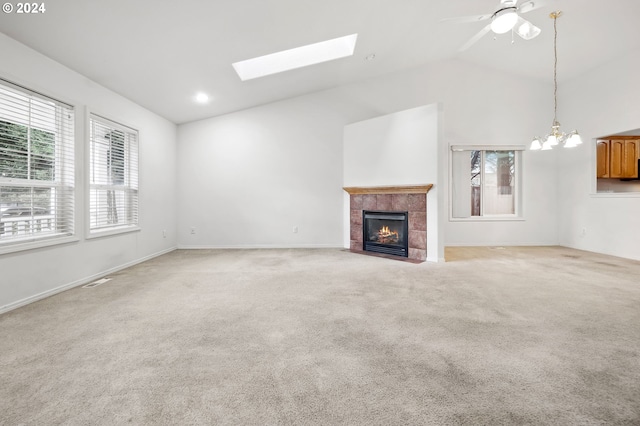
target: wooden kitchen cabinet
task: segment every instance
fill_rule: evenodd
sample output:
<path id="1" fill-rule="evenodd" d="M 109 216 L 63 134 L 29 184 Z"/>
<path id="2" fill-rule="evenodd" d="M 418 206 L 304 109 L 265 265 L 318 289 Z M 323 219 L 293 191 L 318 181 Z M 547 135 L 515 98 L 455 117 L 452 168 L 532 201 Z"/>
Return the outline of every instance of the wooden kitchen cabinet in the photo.
<path id="1" fill-rule="evenodd" d="M 610 165 L 609 154 L 609 140 L 597 140 L 597 178 L 609 178 L 609 169 Z"/>
<path id="2" fill-rule="evenodd" d="M 622 168 L 626 171 L 627 177 L 632 177 L 636 178 L 639 177 L 638 160 L 640 157 L 640 138 L 632 141 L 627 141 L 627 144 L 625 146 L 625 154 L 624 159 L 625 167 Z"/>
<path id="3" fill-rule="evenodd" d="M 638 160 L 640 157 L 640 139 L 620 138 L 614 138 L 607 140 L 599 140 L 597 143 L 597 178 L 613 178 L 617 179 L 634 178 L 638 178 Z"/>

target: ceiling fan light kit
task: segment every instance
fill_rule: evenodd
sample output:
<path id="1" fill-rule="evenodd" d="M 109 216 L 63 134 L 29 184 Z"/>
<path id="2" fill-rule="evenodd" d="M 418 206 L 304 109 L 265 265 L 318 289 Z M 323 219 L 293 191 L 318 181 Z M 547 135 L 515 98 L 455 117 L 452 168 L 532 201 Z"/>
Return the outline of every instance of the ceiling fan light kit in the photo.
<path id="1" fill-rule="evenodd" d="M 496 34 L 503 34 L 510 31 L 517 34 L 525 40 L 531 40 L 540 34 L 541 30 L 530 22 L 522 18 L 521 15 L 541 7 L 537 0 L 532 0 L 526 1 L 518 6 L 516 0 L 501 0 L 495 12 L 482 15 L 460 17 L 444 19 L 444 21 L 463 23 L 473 23 L 482 21 L 491 20 L 491 22 L 483 28 L 462 46 L 458 51 L 464 51 L 474 44 L 491 31 Z"/>
<path id="2" fill-rule="evenodd" d="M 557 18 L 562 15 L 562 11 L 556 11 L 549 15 L 554 21 L 554 117 L 551 128 L 551 132 L 542 139 L 536 136 L 531 143 L 530 150 L 551 150 L 554 146 L 561 145 L 566 148 L 573 148 L 582 143 L 582 140 L 576 129 L 566 134 L 560 130 L 560 124 L 557 120 Z"/>
<path id="3" fill-rule="evenodd" d="M 518 16 L 518 21 L 516 24 L 516 32 L 519 36 L 525 40 L 530 40 L 536 37 L 541 33 L 541 29 L 537 27 L 529 22 L 519 17 Z"/>
<path id="4" fill-rule="evenodd" d="M 491 29 L 494 33 L 498 34 L 502 34 L 507 32 L 514 28 L 517 22 L 519 17 L 516 12 L 517 8 L 515 7 L 508 7 L 500 10 L 494 13 L 492 19 L 491 25 Z"/>

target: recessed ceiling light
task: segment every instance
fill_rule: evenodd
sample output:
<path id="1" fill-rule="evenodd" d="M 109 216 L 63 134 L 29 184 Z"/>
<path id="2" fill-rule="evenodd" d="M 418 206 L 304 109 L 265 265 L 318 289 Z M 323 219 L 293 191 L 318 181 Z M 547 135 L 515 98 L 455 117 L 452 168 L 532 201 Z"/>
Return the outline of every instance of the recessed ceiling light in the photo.
<path id="1" fill-rule="evenodd" d="M 333 60 L 353 55 L 357 38 L 357 34 L 350 35 L 321 42 L 303 46 L 255 58 L 237 62 L 232 64 L 242 81 L 248 80 L 303 67 Z"/>
<path id="2" fill-rule="evenodd" d="M 201 103 L 206 103 L 209 101 L 209 97 L 207 94 L 203 93 L 198 93 L 195 97 L 196 102 Z"/>

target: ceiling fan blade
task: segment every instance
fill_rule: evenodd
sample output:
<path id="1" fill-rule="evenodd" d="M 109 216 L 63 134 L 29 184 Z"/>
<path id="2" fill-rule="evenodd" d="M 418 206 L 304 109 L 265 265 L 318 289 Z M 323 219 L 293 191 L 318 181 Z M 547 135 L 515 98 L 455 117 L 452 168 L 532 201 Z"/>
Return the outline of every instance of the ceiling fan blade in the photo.
<path id="1" fill-rule="evenodd" d="M 539 8 L 543 6 L 544 2 L 541 0 L 531 0 L 523 3 L 519 6 L 518 5 L 517 11 L 520 13 L 527 13 L 531 11 Z"/>
<path id="2" fill-rule="evenodd" d="M 536 37 L 541 33 L 541 29 L 537 27 L 530 22 L 518 16 L 518 20 L 515 25 L 514 30 L 519 36 L 525 40 L 530 40 Z"/>
<path id="3" fill-rule="evenodd" d="M 493 14 L 483 14 L 485 15 L 465 16 L 461 17 L 445 18 L 440 21 L 442 22 L 465 23 L 469 23 L 478 22 L 490 19 L 492 15 Z"/>
<path id="4" fill-rule="evenodd" d="M 459 47 L 458 52 L 461 52 L 468 49 L 468 48 L 474 44 L 490 31 L 491 27 L 490 23 L 489 25 L 486 26 L 476 34 L 460 48 Z"/>

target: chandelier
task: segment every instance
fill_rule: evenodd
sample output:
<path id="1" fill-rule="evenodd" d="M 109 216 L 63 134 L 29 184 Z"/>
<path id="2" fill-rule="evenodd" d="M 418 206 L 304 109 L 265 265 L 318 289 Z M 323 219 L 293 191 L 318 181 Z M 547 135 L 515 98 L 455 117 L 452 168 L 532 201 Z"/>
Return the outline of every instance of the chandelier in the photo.
<path id="1" fill-rule="evenodd" d="M 530 147 L 531 150 L 550 150 L 555 146 L 562 144 L 566 148 L 571 148 L 583 143 L 577 131 L 574 130 L 567 134 L 560 130 L 560 124 L 557 120 L 557 25 L 556 27 L 557 18 L 563 15 L 561 11 L 551 12 L 550 16 L 554 21 L 554 118 L 551 128 L 551 132 L 542 139 L 539 137 L 534 137 Z"/>

